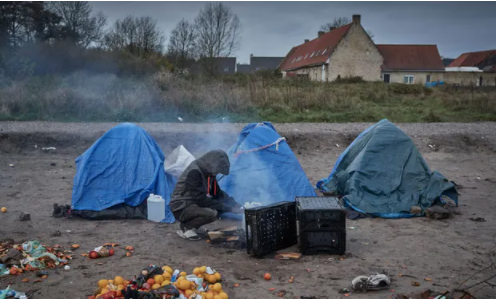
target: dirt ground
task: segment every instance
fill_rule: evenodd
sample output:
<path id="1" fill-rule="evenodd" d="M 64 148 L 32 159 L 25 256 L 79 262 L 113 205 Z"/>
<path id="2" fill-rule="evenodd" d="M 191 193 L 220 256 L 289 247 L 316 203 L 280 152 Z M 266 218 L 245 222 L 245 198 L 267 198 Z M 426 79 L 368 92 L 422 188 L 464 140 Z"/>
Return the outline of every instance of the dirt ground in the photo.
<path id="1" fill-rule="evenodd" d="M 353 293 L 350 298 L 388 298 L 395 294 L 406 294 L 428 290 L 443 291 L 454 288 L 478 270 L 488 266 L 496 257 L 488 252 L 494 247 L 496 212 L 496 123 L 470 124 L 414 124 L 401 126 L 414 140 L 432 170 L 436 170 L 465 188 L 460 189 L 460 205 L 451 219 L 438 221 L 424 218 L 389 220 L 375 219 L 349 220 L 347 226 L 347 255 L 343 258 L 328 255 L 306 256 L 297 261 L 283 261 L 270 258 L 260 259 L 252 258 L 244 251 L 215 247 L 203 241 L 193 243 L 181 239 L 174 234 L 178 224 L 158 224 L 141 220 L 109 221 L 90 221 L 75 219 L 56 219 L 51 216 L 53 203 L 70 204 L 73 178 L 76 170 L 74 160 L 112 125 L 72 124 L 0 123 L 0 205 L 8 208 L 7 213 L 0 214 L 0 239 L 12 238 L 19 242 L 36 239 L 47 244 L 68 246 L 74 243 L 82 244 L 68 270 L 50 270 L 49 278 L 39 283 L 22 283 L 23 278 L 35 279 L 32 272 L 17 277 L 9 276 L 0 278 L 0 290 L 12 283 L 12 288 L 19 291 L 35 290 L 33 298 L 85 298 L 92 293 L 98 280 L 117 276 L 132 277 L 148 264 L 168 265 L 191 272 L 194 267 L 206 265 L 218 270 L 223 276 L 223 285 L 230 298 L 277 298 L 277 293 L 283 289 L 286 293 L 285 298 L 299 298 L 304 295 L 319 298 L 344 298 L 337 290 L 348 287 L 355 276 L 386 270 L 393 276 L 390 289 L 365 294 Z M 337 157 L 367 124 L 305 124 L 301 125 L 275 125 L 281 135 L 286 137 L 313 185 L 321 178 L 328 176 Z M 233 143 L 242 125 L 223 124 L 218 130 L 211 126 L 162 124 L 158 126 L 143 125 L 159 143 L 166 155 L 178 144 L 183 144 L 196 155 L 213 147 L 226 148 Z M 84 260 L 80 254 L 106 242 L 135 246 L 135 256 L 123 258 L 124 248 L 117 248 L 115 256 L 97 260 Z M 495 298 L 496 289 L 485 284 L 470 289 L 475 298 Z M 471 279 L 465 285 L 473 284 L 485 277 L 496 274 L 493 268 Z M 21 212 L 31 213 L 31 221 L 20 222 L 18 218 Z M 262 280 L 264 272 L 270 272 L 274 278 L 270 281 Z M 476 222 L 469 219 L 482 216 L 486 222 Z M 54 151 L 43 151 L 42 147 L 55 146 Z M 220 227 L 226 225 L 220 221 L 211 226 Z M 419 282 L 421 286 L 412 286 L 413 281 Z M 287 282 L 294 275 L 294 283 Z"/>

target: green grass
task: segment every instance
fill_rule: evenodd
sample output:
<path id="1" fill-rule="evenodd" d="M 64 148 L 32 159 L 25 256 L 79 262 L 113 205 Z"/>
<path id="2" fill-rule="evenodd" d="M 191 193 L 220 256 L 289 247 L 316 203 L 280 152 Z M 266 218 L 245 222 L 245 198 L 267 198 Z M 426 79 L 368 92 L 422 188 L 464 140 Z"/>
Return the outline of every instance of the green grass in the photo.
<path id="1" fill-rule="evenodd" d="M 235 76 L 216 79 L 182 77 L 164 72 L 146 77 L 119 77 L 112 75 L 93 75 L 78 73 L 63 77 L 58 76 L 32 77 L 18 82 L 0 77 L 0 120 L 84 121 L 89 122 L 103 121 L 130 122 L 177 122 L 179 117 L 188 122 L 217 122 L 225 118 L 232 122 L 245 122 L 267 120 L 274 122 L 375 122 L 386 117 L 394 122 L 455 122 L 496 121 L 496 89 L 455 89 L 448 87 L 429 89 L 419 85 L 412 85 L 356 82 L 324 83 L 281 79 L 271 75 Z"/>

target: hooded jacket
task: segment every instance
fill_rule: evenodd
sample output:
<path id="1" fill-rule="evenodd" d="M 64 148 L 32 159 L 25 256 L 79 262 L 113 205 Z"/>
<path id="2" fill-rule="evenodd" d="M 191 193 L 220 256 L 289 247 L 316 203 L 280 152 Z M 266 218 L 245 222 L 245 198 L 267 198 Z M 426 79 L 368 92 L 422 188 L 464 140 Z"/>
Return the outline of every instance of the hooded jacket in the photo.
<path id="1" fill-rule="evenodd" d="M 225 152 L 221 150 L 213 150 L 205 154 L 190 164 L 179 177 L 172 195 L 170 206 L 172 212 L 177 212 L 192 204 L 195 204 L 201 207 L 208 207 L 216 210 L 221 213 L 229 212 L 235 207 L 239 208 L 241 206 L 235 202 L 233 198 L 221 190 L 215 178 L 219 174 L 228 175 L 230 166 L 229 158 Z"/>

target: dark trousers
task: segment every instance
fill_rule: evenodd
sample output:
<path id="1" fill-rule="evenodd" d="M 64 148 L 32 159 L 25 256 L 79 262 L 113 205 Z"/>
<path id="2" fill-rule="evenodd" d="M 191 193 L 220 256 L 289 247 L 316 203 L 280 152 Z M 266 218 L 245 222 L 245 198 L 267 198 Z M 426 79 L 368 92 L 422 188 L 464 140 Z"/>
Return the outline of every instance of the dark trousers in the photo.
<path id="1" fill-rule="evenodd" d="M 185 228 L 189 230 L 195 228 L 193 229 L 197 229 L 202 226 L 214 222 L 217 218 L 217 214 L 218 214 L 217 210 L 212 209 L 207 207 L 201 207 L 195 204 L 192 204 L 181 210 L 173 212 L 174 216 L 178 221 L 182 223 Z"/>

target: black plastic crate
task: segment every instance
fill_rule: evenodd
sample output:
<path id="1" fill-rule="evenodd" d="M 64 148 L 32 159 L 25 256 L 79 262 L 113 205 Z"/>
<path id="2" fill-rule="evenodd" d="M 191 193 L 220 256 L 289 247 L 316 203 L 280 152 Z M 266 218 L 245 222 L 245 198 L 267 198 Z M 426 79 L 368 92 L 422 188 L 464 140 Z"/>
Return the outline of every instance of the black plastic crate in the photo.
<path id="1" fill-rule="evenodd" d="M 247 252 L 252 255 L 259 256 L 297 244 L 296 215 L 296 206 L 295 202 L 283 202 L 277 204 L 249 209 L 245 209 L 246 232 Z"/>
<path id="2" fill-rule="evenodd" d="M 302 254 L 315 254 L 319 253 L 338 254 L 344 254 L 346 249 L 346 214 L 338 199 L 334 197 L 296 197 L 297 211 L 297 221 L 298 243 Z"/>
<path id="3" fill-rule="evenodd" d="M 345 254 L 346 248 L 346 232 L 344 228 L 340 230 L 330 230 L 308 231 L 300 231 L 299 236 L 299 245 L 301 253 L 305 255 L 310 255 L 322 253 L 331 254 L 336 254 L 341 255 Z"/>
<path id="4" fill-rule="evenodd" d="M 346 228 L 346 214 L 338 199 L 334 197 L 296 197 L 297 209 L 298 230 L 337 230 Z"/>

